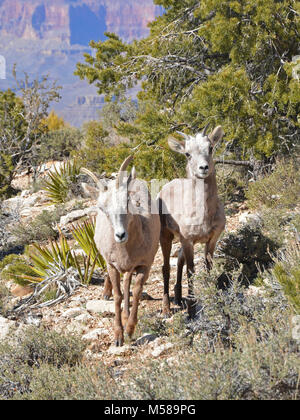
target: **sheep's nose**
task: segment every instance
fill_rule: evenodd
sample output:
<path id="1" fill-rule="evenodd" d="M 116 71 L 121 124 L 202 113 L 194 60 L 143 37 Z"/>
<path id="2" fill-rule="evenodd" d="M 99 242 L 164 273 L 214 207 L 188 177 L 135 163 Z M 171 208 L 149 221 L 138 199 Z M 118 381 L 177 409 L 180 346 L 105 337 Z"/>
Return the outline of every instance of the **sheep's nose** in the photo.
<path id="1" fill-rule="evenodd" d="M 121 241 L 125 239 L 126 235 L 126 232 L 121 232 L 123 233 L 116 233 L 116 237 Z"/>
<path id="2" fill-rule="evenodd" d="M 204 166 L 199 166 L 199 169 L 205 171 L 207 171 L 209 169 L 208 165 L 202 165 Z"/>

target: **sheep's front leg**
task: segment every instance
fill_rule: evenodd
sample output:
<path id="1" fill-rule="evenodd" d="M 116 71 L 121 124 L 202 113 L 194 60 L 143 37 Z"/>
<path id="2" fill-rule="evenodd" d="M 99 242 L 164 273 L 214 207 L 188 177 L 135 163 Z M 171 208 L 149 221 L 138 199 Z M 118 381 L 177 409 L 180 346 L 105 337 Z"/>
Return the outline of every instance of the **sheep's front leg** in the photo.
<path id="1" fill-rule="evenodd" d="M 138 267 L 136 271 L 137 273 L 135 284 L 133 291 L 133 299 L 132 306 L 126 327 L 126 332 L 130 338 L 133 334 L 137 323 L 137 319 L 138 307 L 140 299 L 142 294 L 143 286 L 145 283 L 148 277 L 149 273 L 149 268 L 147 267 Z"/>
<path id="2" fill-rule="evenodd" d="M 128 319 L 130 315 L 130 287 L 131 283 L 132 273 L 128 272 L 124 274 L 124 308 L 122 314 L 122 322 L 124 327 L 127 323 Z"/>
<path id="3" fill-rule="evenodd" d="M 120 285 L 120 273 L 112 266 L 108 266 L 108 271 L 114 294 L 115 310 L 115 327 L 114 325 L 115 344 L 117 346 L 122 346 L 124 342 L 123 328 L 122 324 L 121 315 L 121 305 L 123 297 L 121 292 Z"/>

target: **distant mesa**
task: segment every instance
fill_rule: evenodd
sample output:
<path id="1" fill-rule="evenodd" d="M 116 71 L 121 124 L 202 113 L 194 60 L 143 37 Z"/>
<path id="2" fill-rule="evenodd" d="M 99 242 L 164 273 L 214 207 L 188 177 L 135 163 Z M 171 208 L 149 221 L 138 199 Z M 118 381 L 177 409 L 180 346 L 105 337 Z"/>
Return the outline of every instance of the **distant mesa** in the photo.
<path id="1" fill-rule="evenodd" d="M 77 104 L 81 106 L 83 105 L 90 106 L 100 106 L 104 104 L 104 97 L 102 96 L 95 96 L 90 95 L 86 96 L 81 96 L 77 97 Z"/>
<path id="2" fill-rule="evenodd" d="M 29 40 L 55 40 L 66 41 L 71 45 L 77 44 L 87 46 L 91 40 L 100 41 L 106 40 L 104 32 L 115 32 L 125 40 L 130 41 L 136 38 L 140 38 L 148 34 L 148 23 L 158 15 L 162 13 L 162 8 L 154 4 L 152 0 L 52 0 L 0 0 L 0 44 L 2 37 L 6 36 Z"/>
<path id="3" fill-rule="evenodd" d="M 62 100 L 52 105 L 56 112 L 72 125 L 81 126 L 85 121 L 98 118 L 99 112 L 104 102 L 103 97 L 97 96 L 97 88 L 78 78 L 74 74 L 77 62 L 84 62 L 84 53 L 91 53 L 90 40 L 102 41 L 106 39 L 104 32 L 114 32 L 127 42 L 145 37 L 149 34 L 148 24 L 162 13 L 162 8 L 154 4 L 153 0 L 0 0 L 0 55 L 6 59 L 0 58 L 0 90 L 15 87 L 15 82 L 12 76 L 13 65 L 17 63 L 17 71 L 20 76 L 26 71 L 32 79 L 46 75 L 63 87 L 61 92 Z"/>

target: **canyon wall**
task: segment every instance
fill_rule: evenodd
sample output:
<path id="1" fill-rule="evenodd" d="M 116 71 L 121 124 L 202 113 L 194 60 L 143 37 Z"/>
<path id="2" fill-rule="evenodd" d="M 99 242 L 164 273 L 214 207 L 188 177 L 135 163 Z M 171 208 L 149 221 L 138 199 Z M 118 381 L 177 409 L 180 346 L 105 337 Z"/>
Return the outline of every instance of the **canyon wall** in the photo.
<path id="1" fill-rule="evenodd" d="M 104 39 L 104 31 L 116 32 L 124 39 L 129 41 L 135 38 L 140 38 L 147 35 L 148 31 L 147 24 L 161 12 L 159 7 L 154 5 L 152 0 L 39 0 L 0 0 L 0 38 L 7 36 L 26 40 L 49 39 L 64 41 L 74 44 L 87 45 L 90 40 Z"/>
<path id="2" fill-rule="evenodd" d="M 0 76 L 0 90 L 16 86 L 12 75 L 13 64 L 17 64 L 18 75 L 22 77 L 23 72 L 28 73 L 31 79 L 39 78 L 43 75 L 48 75 L 51 80 L 55 80 L 63 88 L 61 92 L 62 100 L 58 103 L 51 106 L 72 125 L 81 126 L 85 121 L 98 118 L 99 109 L 103 106 L 103 97 L 98 96 L 95 87 L 73 75 L 77 64 L 84 61 L 84 53 L 90 53 L 89 40 L 105 40 L 105 31 L 117 33 L 122 39 L 129 41 L 147 36 L 149 32 L 148 23 L 162 12 L 161 8 L 154 5 L 152 0 L 0 0 L 0 59 L 6 60 L 6 79 Z"/>

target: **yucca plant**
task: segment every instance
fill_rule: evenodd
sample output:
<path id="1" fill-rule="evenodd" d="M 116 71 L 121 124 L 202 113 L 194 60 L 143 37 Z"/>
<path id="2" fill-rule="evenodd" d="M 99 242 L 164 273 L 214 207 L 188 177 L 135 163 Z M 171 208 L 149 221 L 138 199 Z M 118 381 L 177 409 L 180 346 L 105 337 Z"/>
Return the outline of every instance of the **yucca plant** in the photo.
<path id="1" fill-rule="evenodd" d="M 37 275 L 37 281 L 42 281 L 48 277 L 55 276 L 58 272 L 65 271 L 72 267 L 76 269 L 80 279 L 83 284 L 89 284 L 96 265 L 97 253 L 93 259 L 90 254 L 83 258 L 83 271 L 81 268 L 79 259 L 74 252 L 70 248 L 66 238 L 61 234 L 59 242 L 57 241 L 50 241 L 50 246 L 41 246 L 38 244 L 33 244 L 34 251 L 28 255 L 33 263 L 33 270 Z M 30 280 L 30 279 L 27 275 L 27 279 Z M 32 278 L 33 282 L 36 279 Z"/>
<path id="2" fill-rule="evenodd" d="M 61 204 L 67 202 L 71 192 L 72 192 L 74 185 L 76 185 L 78 177 L 80 174 L 80 167 L 76 161 L 69 161 L 64 163 L 60 169 L 55 168 L 49 173 L 48 177 L 44 182 L 44 189 L 46 192 L 48 197 L 53 204 Z"/>
<path id="3" fill-rule="evenodd" d="M 49 246 L 42 246 L 35 244 L 31 247 L 35 250 L 29 249 L 29 257 L 32 263 L 32 267 L 33 275 L 20 274 L 20 277 L 31 283 L 36 283 L 34 291 L 32 295 L 24 301 L 21 301 L 14 309 L 15 312 L 20 312 L 26 309 L 49 306 L 56 304 L 69 297 L 73 293 L 75 289 L 83 285 L 89 285 L 96 266 L 96 260 L 92 261 L 90 255 L 83 258 L 83 268 L 78 258 L 75 253 L 71 250 L 65 237 L 62 234 L 59 242 L 55 241 L 51 242 Z M 50 292 L 51 298 L 45 301 L 45 297 Z"/>
<path id="4" fill-rule="evenodd" d="M 101 255 L 98 251 L 94 238 L 95 232 L 95 220 L 94 218 L 90 220 L 85 220 L 82 224 L 72 225 L 72 234 L 74 238 L 78 243 L 85 253 L 85 254 L 90 256 L 92 260 L 96 262 L 96 266 L 103 269 L 105 268 L 105 261 Z"/>

